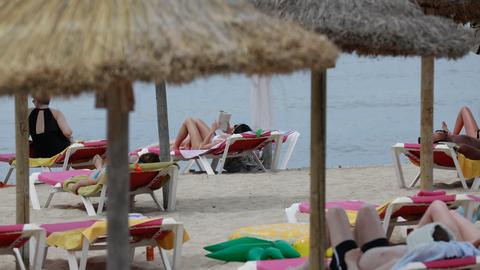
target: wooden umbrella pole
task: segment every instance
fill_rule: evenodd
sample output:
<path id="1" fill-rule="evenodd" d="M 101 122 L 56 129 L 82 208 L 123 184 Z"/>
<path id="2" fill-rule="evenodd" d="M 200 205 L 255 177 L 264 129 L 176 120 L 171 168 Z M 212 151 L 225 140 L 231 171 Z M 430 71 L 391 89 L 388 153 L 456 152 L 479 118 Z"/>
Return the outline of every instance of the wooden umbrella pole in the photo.
<path id="1" fill-rule="evenodd" d="M 434 58 L 431 56 L 423 56 L 421 62 L 421 153 L 420 157 L 421 169 L 421 188 L 429 190 L 433 189 L 433 151 L 432 146 L 433 142 L 432 137 L 433 127 L 434 79 Z"/>
<path id="2" fill-rule="evenodd" d="M 16 160 L 16 224 L 25 224 L 30 222 L 29 213 L 29 187 L 28 183 L 29 179 L 29 147 L 28 138 L 29 134 L 28 123 L 28 95 L 19 93 L 15 95 L 15 128 Z M 22 249 L 22 256 L 25 262 L 25 265 L 28 265 L 28 249 Z"/>
<path id="3" fill-rule="evenodd" d="M 130 269 L 130 259 L 128 217 L 129 207 L 129 185 L 128 152 L 129 104 L 129 98 L 132 94 L 132 86 L 131 82 L 121 81 L 110 85 L 107 95 L 107 106 L 108 110 L 107 115 L 108 126 L 107 135 L 108 142 L 107 149 L 107 166 L 108 188 L 107 213 L 108 247 L 107 270 L 123 270 Z"/>
<path id="4" fill-rule="evenodd" d="M 157 123 L 159 140 L 160 156 L 160 161 L 171 161 L 170 150 L 169 128 L 168 123 L 168 112 L 166 90 L 166 82 L 160 82 L 155 85 L 156 90 L 157 112 Z M 164 209 L 168 209 L 169 188 L 168 187 L 168 183 L 162 188 L 163 192 L 163 203 Z"/>
<path id="5" fill-rule="evenodd" d="M 311 74 L 311 160 L 310 169 L 311 173 L 310 180 L 310 202 L 311 206 L 310 225 L 310 270 L 317 270 L 324 269 L 324 258 L 326 242 L 326 237 L 325 203 L 326 189 L 325 187 L 326 179 L 325 169 L 326 153 L 326 86 L 327 74 L 325 69 L 312 69 Z"/>

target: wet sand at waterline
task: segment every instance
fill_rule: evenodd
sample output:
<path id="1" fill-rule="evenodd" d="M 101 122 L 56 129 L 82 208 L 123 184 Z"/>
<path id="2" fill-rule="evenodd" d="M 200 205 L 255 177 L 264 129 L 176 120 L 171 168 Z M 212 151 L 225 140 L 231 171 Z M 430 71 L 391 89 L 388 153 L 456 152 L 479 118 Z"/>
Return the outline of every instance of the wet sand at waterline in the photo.
<path id="1" fill-rule="evenodd" d="M 228 235 L 239 227 L 261 224 L 286 222 L 284 208 L 295 202 L 307 200 L 309 192 L 309 169 L 295 169 L 276 173 L 236 174 L 207 177 L 203 175 L 180 175 L 177 196 L 177 208 L 175 212 L 164 213 L 157 210 L 152 200 L 146 195 L 137 196 L 133 212 L 139 212 L 149 216 L 169 216 L 183 223 L 192 238 L 183 245 L 182 262 L 183 269 L 236 269 L 242 263 L 226 263 L 206 258 L 203 246 L 227 240 Z M 398 188 L 392 165 L 380 166 L 327 169 L 327 200 L 359 199 L 379 204 L 398 196 L 415 194 L 419 189 L 408 190 Z M 89 219 L 79 198 L 67 193 L 55 194 L 51 206 L 47 209 L 31 210 L 31 223 L 45 223 L 60 222 Z M 1 224 L 11 224 L 15 222 L 15 187 L 0 189 L 0 212 L 2 213 Z M 164 269 L 160 265 L 159 255 L 155 252 L 155 262 L 146 262 L 145 248 L 137 248 L 132 269 Z M 49 250 L 45 269 L 68 269 L 66 252 L 56 249 Z M 87 269 L 104 269 L 106 252 L 102 251 L 91 251 L 89 255 Z M 435 171 L 435 178 L 443 182 L 450 182 L 457 177 L 454 172 L 446 171 Z M 14 256 L 0 256 L 0 269 L 15 269 Z M 41 204 L 46 201 L 50 186 L 43 185 L 36 185 Z M 405 179 L 412 179 L 417 171 L 416 167 L 404 164 Z M 461 188 L 457 187 L 449 187 L 447 192 L 458 193 L 466 193 Z M 401 240 L 398 228 L 394 235 L 394 240 Z M 436 188 L 446 188 L 442 184 Z M 161 192 L 157 191 L 160 197 Z"/>

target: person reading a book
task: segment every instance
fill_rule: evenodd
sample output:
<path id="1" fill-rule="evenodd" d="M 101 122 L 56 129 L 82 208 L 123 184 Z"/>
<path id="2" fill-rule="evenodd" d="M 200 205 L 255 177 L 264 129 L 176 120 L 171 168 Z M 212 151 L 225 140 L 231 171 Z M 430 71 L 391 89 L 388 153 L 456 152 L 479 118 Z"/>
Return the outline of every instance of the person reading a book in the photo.
<path id="1" fill-rule="evenodd" d="M 210 129 L 208 126 L 202 119 L 195 119 L 188 117 L 182 124 L 175 140 L 171 146 L 171 150 L 184 149 L 208 149 L 228 138 L 231 134 L 251 131 L 251 128 L 245 124 L 239 124 L 232 127 L 229 122 L 225 130 L 221 130 L 219 121 L 216 120 L 212 123 Z"/>

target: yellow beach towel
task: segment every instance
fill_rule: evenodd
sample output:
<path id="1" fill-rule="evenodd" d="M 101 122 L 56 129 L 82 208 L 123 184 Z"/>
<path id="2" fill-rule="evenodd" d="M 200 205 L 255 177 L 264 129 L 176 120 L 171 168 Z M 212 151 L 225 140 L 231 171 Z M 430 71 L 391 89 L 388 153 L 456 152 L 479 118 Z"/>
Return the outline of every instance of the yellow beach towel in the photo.
<path id="1" fill-rule="evenodd" d="M 47 239 L 47 245 L 52 246 L 59 247 L 68 250 L 77 250 L 81 249 L 82 243 L 84 237 L 91 243 L 100 237 L 105 235 L 107 231 L 107 224 L 106 220 L 97 220 L 94 224 L 87 228 L 81 228 L 63 232 L 56 232 L 51 234 Z M 174 232 L 167 232 L 165 236 L 158 240 L 157 243 L 161 248 L 166 249 L 172 249 L 174 246 Z M 156 219 L 147 218 L 143 219 L 129 219 L 129 227 L 137 225 L 151 221 Z M 189 241 L 189 234 L 184 230 L 183 242 Z"/>
<path id="2" fill-rule="evenodd" d="M 480 176 L 480 160 L 472 160 L 467 158 L 462 154 L 458 153 L 458 158 L 459 164 L 463 174 L 466 179 L 473 178 Z"/>

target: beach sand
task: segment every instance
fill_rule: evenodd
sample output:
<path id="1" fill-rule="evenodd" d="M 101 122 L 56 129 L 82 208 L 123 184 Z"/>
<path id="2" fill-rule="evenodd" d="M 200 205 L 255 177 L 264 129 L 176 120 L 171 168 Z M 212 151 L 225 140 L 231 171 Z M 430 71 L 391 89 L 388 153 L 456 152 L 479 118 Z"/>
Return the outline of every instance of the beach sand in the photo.
<path id="1" fill-rule="evenodd" d="M 275 173 L 237 174 L 208 177 L 198 174 L 180 175 L 177 196 L 177 208 L 175 212 L 164 213 L 157 210 L 152 200 L 147 195 L 137 196 L 133 212 L 139 212 L 149 216 L 170 216 L 183 223 L 192 238 L 183 246 L 182 261 L 183 269 L 236 269 L 242 263 L 226 263 L 206 258 L 203 246 L 227 240 L 228 235 L 238 228 L 251 225 L 286 222 L 284 208 L 295 202 L 308 200 L 309 192 L 309 169 L 294 169 Z M 392 165 L 371 167 L 336 168 L 327 170 L 327 200 L 359 199 L 379 204 L 398 196 L 415 194 L 419 189 L 408 190 L 398 188 Z M 55 194 L 55 196 L 49 209 L 31 210 L 31 223 L 47 223 L 89 219 L 78 197 L 66 193 Z M 0 212 L 2 213 L 1 224 L 11 224 L 15 222 L 15 187 L 0 189 Z M 46 264 L 46 269 L 68 269 L 65 251 L 50 248 Z M 155 262 L 146 262 L 145 248 L 137 248 L 132 269 L 161 269 L 158 252 L 155 255 Z M 96 251 L 89 254 L 88 269 L 104 269 L 106 252 Z M 448 183 L 457 176 L 454 172 L 435 170 L 435 179 Z M 14 256 L 0 256 L 0 269 L 15 269 Z M 46 200 L 50 186 L 44 185 L 37 185 L 41 204 Z M 406 179 L 412 179 L 418 169 L 410 165 L 404 164 L 404 172 Z M 457 184 L 457 187 L 449 187 L 448 191 L 454 193 L 466 193 Z M 399 238 L 400 233 L 397 229 L 395 235 Z M 446 188 L 437 184 L 436 188 Z"/>

